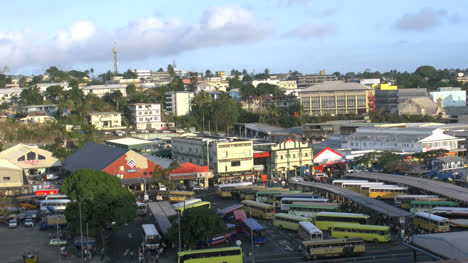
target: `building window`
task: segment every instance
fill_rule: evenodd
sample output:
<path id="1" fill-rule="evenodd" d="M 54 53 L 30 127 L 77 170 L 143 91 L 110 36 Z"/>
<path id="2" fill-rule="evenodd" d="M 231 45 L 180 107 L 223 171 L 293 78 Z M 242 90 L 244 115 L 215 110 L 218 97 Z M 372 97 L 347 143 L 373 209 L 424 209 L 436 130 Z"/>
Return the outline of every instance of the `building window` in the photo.
<path id="1" fill-rule="evenodd" d="M 308 157 L 308 153 L 305 153 L 305 157 Z"/>
<path id="2" fill-rule="evenodd" d="M 46 159 L 45 156 L 38 154 L 38 159 L 41 160 L 45 160 Z"/>
<path id="3" fill-rule="evenodd" d="M 147 172 L 144 172 L 145 177 L 147 174 Z"/>
<path id="4" fill-rule="evenodd" d="M 151 171 L 150 170 L 149 175 L 152 175 L 154 173 Z"/>
<path id="5" fill-rule="evenodd" d="M 3 177 L 3 181 L 10 181 L 10 177 Z"/>
<path id="6" fill-rule="evenodd" d="M 28 152 L 30 153 L 27 153 L 27 160 L 36 160 L 36 153 L 32 152 Z"/>
<path id="7" fill-rule="evenodd" d="M 19 161 L 24 161 L 25 160 L 25 156 L 24 155 L 20 157 L 16 160 Z"/>
<path id="8" fill-rule="evenodd" d="M 124 171 L 124 166 L 119 166 L 119 170 L 122 171 Z"/>
<path id="9" fill-rule="evenodd" d="M 232 161 L 231 163 L 231 167 L 236 167 L 240 166 L 240 161 Z"/>

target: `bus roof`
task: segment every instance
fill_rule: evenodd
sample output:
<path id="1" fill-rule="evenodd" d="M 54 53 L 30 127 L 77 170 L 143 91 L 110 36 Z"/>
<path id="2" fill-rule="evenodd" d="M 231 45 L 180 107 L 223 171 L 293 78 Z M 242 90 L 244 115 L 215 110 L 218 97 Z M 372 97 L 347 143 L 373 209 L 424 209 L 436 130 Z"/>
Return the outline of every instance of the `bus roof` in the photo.
<path id="1" fill-rule="evenodd" d="M 235 204 L 230 206 L 229 206 L 217 212 L 218 215 L 225 215 L 225 214 L 241 208 L 245 206 L 242 204 Z"/>
<path id="2" fill-rule="evenodd" d="M 300 223 L 299 221 L 299 226 L 306 230 L 307 232 L 312 233 L 324 233 L 313 224 L 309 221 L 301 221 Z"/>
<path id="3" fill-rule="evenodd" d="M 454 201 L 440 201 L 422 200 L 415 200 L 410 202 L 410 205 L 414 205 L 429 204 L 444 206 L 455 205 L 455 206 L 459 205 L 459 203 Z"/>
<path id="4" fill-rule="evenodd" d="M 273 194 L 290 193 L 301 193 L 301 191 L 297 190 L 289 191 L 291 190 L 284 191 L 280 191 L 277 190 L 273 191 L 258 191 L 256 192 L 257 196 L 259 194 Z"/>
<path id="5" fill-rule="evenodd" d="M 364 214 L 356 213 L 351 213 L 333 212 L 319 212 L 315 215 L 318 216 L 326 216 L 343 217 L 354 217 L 365 218 L 369 218 L 369 216 Z"/>
<path id="6" fill-rule="evenodd" d="M 339 206 L 324 206 L 316 205 L 298 204 L 294 203 L 290 205 L 289 204 L 289 208 L 294 210 L 294 208 L 304 208 L 317 209 L 326 210 L 335 211 L 339 209 Z"/>
<path id="7" fill-rule="evenodd" d="M 284 199 L 284 201 L 291 200 L 293 201 L 296 200 L 300 202 L 301 201 L 309 202 L 307 201 L 316 202 L 327 202 L 328 200 L 329 199 L 321 198 L 307 198 L 291 197 L 286 197 L 288 198 L 284 198 L 280 199 L 283 201 Z"/>
<path id="8" fill-rule="evenodd" d="M 265 208 L 274 207 L 273 205 L 264 203 L 251 200 L 244 200 L 242 201 L 241 202 L 241 203 L 248 206 L 248 205 L 252 205 Z"/>
<path id="9" fill-rule="evenodd" d="M 357 185 L 361 186 L 366 185 L 382 185 L 385 183 L 381 182 L 348 182 L 350 183 L 346 182 L 341 184 L 344 185 Z"/>
<path id="10" fill-rule="evenodd" d="M 334 180 L 333 179 L 332 184 L 337 183 L 344 183 L 359 182 L 357 183 L 362 182 L 368 182 L 368 180 L 357 180 L 337 179 L 339 180 Z"/>
<path id="11" fill-rule="evenodd" d="M 304 241 L 302 242 L 304 246 L 312 245 L 317 244 L 332 244 L 336 243 L 353 242 L 364 242 L 364 240 L 360 238 L 346 238 L 342 239 L 328 239 L 322 240 Z"/>
<path id="12" fill-rule="evenodd" d="M 395 199 L 406 198 L 439 198 L 439 196 L 435 195 L 397 195 L 396 194 Z"/>
<path id="13" fill-rule="evenodd" d="M 143 230 L 146 235 L 151 236 L 159 235 L 159 233 L 156 228 L 154 224 L 142 224 L 142 226 Z"/>
<path id="14" fill-rule="evenodd" d="M 68 199 L 53 199 L 51 200 L 45 200 L 41 201 L 41 207 L 43 204 L 47 204 L 62 203 L 67 203 L 71 201 Z"/>
<path id="15" fill-rule="evenodd" d="M 192 208 L 207 204 L 210 204 L 210 202 L 206 201 L 202 201 L 200 202 L 192 203 L 185 206 L 186 207 L 180 206 L 182 207 L 176 207 L 173 209 L 178 210 L 184 209 L 191 208 Z"/>
<path id="16" fill-rule="evenodd" d="M 436 221 L 440 222 L 444 221 L 448 221 L 448 219 L 440 216 L 425 212 L 415 212 L 415 215 L 420 217 Z"/>
<path id="17" fill-rule="evenodd" d="M 198 198 L 193 199 L 187 200 L 173 204 L 172 205 L 174 208 L 186 206 L 190 204 L 197 203 L 197 202 L 201 202 L 202 200 Z"/>
<path id="18" fill-rule="evenodd" d="M 338 203 L 320 202 L 293 202 L 293 204 L 291 205 L 298 206 L 302 206 L 319 207 L 338 207 L 341 205 Z"/>
<path id="19" fill-rule="evenodd" d="M 169 194 L 172 195 L 170 194 L 183 195 L 193 195 L 196 193 L 192 191 L 170 191 Z"/>
<path id="20" fill-rule="evenodd" d="M 468 214 L 468 208 L 462 207 L 435 207 L 430 211 L 433 213 L 437 212 L 441 213 L 454 214 Z"/>
<path id="21" fill-rule="evenodd" d="M 354 228 L 353 229 L 357 228 L 361 229 L 374 230 L 386 231 L 390 229 L 390 227 L 389 226 L 373 225 L 369 225 L 353 223 L 337 223 L 332 225 L 334 226 L 332 227 Z"/>
<path id="22" fill-rule="evenodd" d="M 406 190 L 409 188 L 407 187 L 403 187 L 396 185 L 374 185 L 370 187 L 369 190 L 378 189 L 402 189 Z"/>
<path id="23" fill-rule="evenodd" d="M 243 250 L 239 247 L 218 247 L 220 248 L 202 249 L 193 250 L 183 251 L 177 252 L 179 258 L 180 257 L 186 255 L 204 253 L 206 253 L 220 251 L 233 251 L 238 250 L 242 251 Z"/>
<path id="24" fill-rule="evenodd" d="M 285 213 L 277 213 L 273 216 L 276 217 L 278 217 L 291 219 L 301 221 L 311 221 L 312 219 L 308 217 L 298 216 Z"/>
<path id="25" fill-rule="evenodd" d="M 219 184 L 215 187 L 218 189 L 221 189 L 227 187 L 245 186 L 252 185 L 252 182 L 242 182 L 238 183 L 233 183 L 223 184 Z"/>
<path id="26" fill-rule="evenodd" d="M 252 230 L 264 230 L 265 228 L 254 219 L 250 218 L 248 218 L 241 221 L 244 223 Z"/>

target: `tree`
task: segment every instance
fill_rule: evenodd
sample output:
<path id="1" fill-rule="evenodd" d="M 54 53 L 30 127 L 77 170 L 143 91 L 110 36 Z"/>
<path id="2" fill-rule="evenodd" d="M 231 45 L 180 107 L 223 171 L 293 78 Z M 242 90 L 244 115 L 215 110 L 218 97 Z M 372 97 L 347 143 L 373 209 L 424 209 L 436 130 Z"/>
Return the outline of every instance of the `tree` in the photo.
<path id="1" fill-rule="evenodd" d="M 438 72 L 437 71 L 433 66 L 429 66 L 425 65 L 426 66 L 421 66 L 416 69 L 415 73 L 419 75 L 424 78 L 431 79 L 435 78 L 436 77 Z"/>
<path id="2" fill-rule="evenodd" d="M 243 84 L 243 82 L 237 78 L 232 78 L 228 80 L 230 81 L 229 82 L 228 91 L 234 89 L 238 89 L 240 90 L 242 88 Z"/>
<path id="3" fill-rule="evenodd" d="M 211 71 L 212 70 L 207 69 L 205 72 L 205 77 L 212 77 L 213 75 Z"/>
<path id="4" fill-rule="evenodd" d="M 172 65 L 170 64 L 168 64 L 167 69 L 167 71 L 171 77 L 175 77 L 175 71 Z"/>
<path id="5" fill-rule="evenodd" d="M 118 178 L 105 172 L 97 171 L 93 169 L 81 169 L 74 172 L 70 177 L 66 178 L 61 187 L 60 192 L 69 196 L 72 201 L 67 206 L 65 213 L 68 223 L 69 229 L 76 233 L 80 233 L 80 224 L 79 207 L 81 201 L 82 218 L 82 222 L 88 222 L 90 236 L 97 236 L 100 232 L 102 237 L 103 230 L 112 225 L 121 226 L 126 223 L 135 219 L 137 211 L 135 200 L 135 196 L 128 191 L 121 183 Z"/>
<path id="6" fill-rule="evenodd" d="M 268 79 L 270 76 L 270 72 L 268 68 L 267 69 L 266 67 L 264 71 L 265 79 Z"/>
<path id="7" fill-rule="evenodd" d="M 28 84 L 27 79 L 27 78 L 23 76 L 21 77 L 20 78 L 18 82 L 18 84 L 20 88 L 23 88 L 27 87 Z"/>
<path id="8" fill-rule="evenodd" d="M 160 67 L 157 72 L 163 72 L 164 71 L 162 67 Z"/>
<path id="9" fill-rule="evenodd" d="M 244 76 L 248 76 L 249 75 L 247 70 L 245 69 L 242 70 L 242 75 Z"/>
<path id="10" fill-rule="evenodd" d="M 45 71 L 49 76 L 50 81 L 54 83 L 62 82 L 67 80 L 67 76 L 65 72 L 60 70 L 56 67 L 55 66 L 51 66 L 50 68 Z"/>
<path id="11" fill-rule="evenodd" d="M 137 74 L 133 71 L 132 72 L 129 68 L 127 71 L 123 73 L 123 78 L 126 79 L 134 79 L 138 78 Z"/>
<path id="12" fill-rule="evenodd" d="M 57 102 L 64 94 L 64 89 L 63 87 L 58 85 L 53 85 L 55 86 L 50 86 L 46 88 L 45 94 L 46 98 L 50 100 L 53 103 L 57 103 Z"/>
<path id="13" fill-rule="evenodd" d="M 94 79 L 94 69 L 93 68 L 89 68 L 91 69 L 89 70 L 91 74 L 91 78 Z"/>
<path id="14" fill-rule="evenodd" d="M 132 96 L 136 94 L 136 85 L 134 84 L 129 84 L 126 88 L 126 92 L 128 96 Z"/>
<path id="15" fill-rule="evenodd" d="M 153 178 L 157 178 L 159 183 L 165 185 L 168 189 L 169 190 L 174 190 L 175 187 L 173 183 L 169 180 L 169 176 L 170 172 L 179 167 L 179 165 L 177 161 L 172 161 L 174 162 L 171 162 L 168 168 L 163 168 L 158 165 L 155 168 L 153 172 Z"/>
<path id="16" fill-rule="evenodd" d="M 40 93 L 38 88 L 37 87 L 35 88 L 31 87 L 29 88 L 23 89 L 21 93 L 20 94 L 21 100 L 24 105 L 39 105 L 43 103 L 43 99 L 41 94 Z"/>
<path id="17" fill-rule="evenodd" d="M 226 229 L 226 226 L 223 220 L 217 215 L 216 211 L 210 208 L 202 207 L 197 207 L 185 210 L 181 218 L 180 233 L 181 233 L 182 247 L 188 246 L 192 248 L 198 246 L 201 242 L 205 244 L 207 239 L 214 236 L 225 233 Z M 169 240 L 176 243 L 178 240 L 178 231 L 179 227 L 175 222 L 168 232 Z"/>

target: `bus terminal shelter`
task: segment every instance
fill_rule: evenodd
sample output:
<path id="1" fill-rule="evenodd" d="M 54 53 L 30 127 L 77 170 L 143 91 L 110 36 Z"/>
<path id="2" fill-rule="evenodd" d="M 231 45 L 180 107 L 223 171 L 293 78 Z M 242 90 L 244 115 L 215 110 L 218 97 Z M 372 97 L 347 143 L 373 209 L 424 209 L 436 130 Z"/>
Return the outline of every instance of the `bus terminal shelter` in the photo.
<path id="1" fill-rule="evenodd" d="M 449 262 L 468 262 L 468 231 L 464 231 L 458 232 L 439 233 L 419 235 L 413 235 L 411 243 L 402 243 L 412 249 L 414 257 L 412 261 L 416 262 L 416 252 L 421 252 L 432 257 L 434 260 L 457 260 Z"/>

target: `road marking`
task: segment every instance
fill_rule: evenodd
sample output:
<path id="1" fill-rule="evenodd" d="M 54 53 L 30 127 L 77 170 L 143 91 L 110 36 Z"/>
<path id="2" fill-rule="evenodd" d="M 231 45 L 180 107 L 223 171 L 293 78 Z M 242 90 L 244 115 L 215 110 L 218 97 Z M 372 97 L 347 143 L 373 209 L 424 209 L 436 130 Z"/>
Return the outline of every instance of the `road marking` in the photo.
<path id="1" fill-rule="evenodd" d="M 286 258 L 277 258 L 273 260 L 275 261 L 281 260 L 281 261 L 285 260 L 298 259 L 302 259 L 302 257 L 290 257 Z M 254 260 L 258 262 L 262 262 L 266 261 L 271 262 L 272 260 L 273 259 L 256 259 Z"/>

